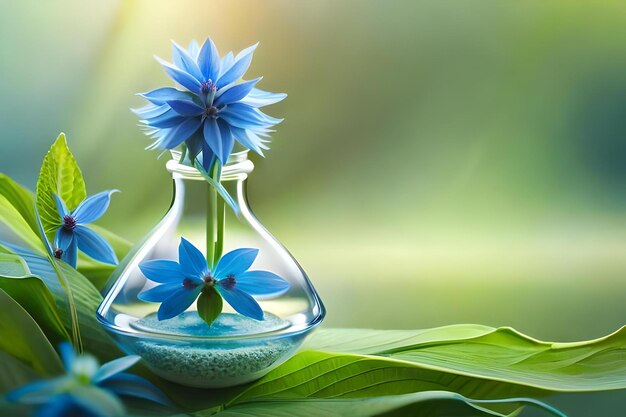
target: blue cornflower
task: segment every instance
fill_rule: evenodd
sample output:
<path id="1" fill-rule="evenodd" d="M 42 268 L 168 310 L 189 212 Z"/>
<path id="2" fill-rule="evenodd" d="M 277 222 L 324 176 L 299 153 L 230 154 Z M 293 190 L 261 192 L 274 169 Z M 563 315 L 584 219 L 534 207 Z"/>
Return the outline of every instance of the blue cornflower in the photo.
<path id="1" fill-rule="evenodd" d="M 99 219 L 108 208 L 111 194 L 119 190 L 111 190 L 101 192 L 85 199 L 71 213 L 67 208 L 62 198 L 55 194 L 54 196 L 61 223 L 54 237 L 55 255 L 75 268 L 77 263 L 77 248 L 89 256 L 104 263 L 117 264 L 118 261 L 114 251 L 107 241 L 95 232 L 85 226 Z"/>
<path id="2" fill-rule="evenodd" d="M 192 161 L 202 151 L 202 165 L 208 171 L 214 155 L 223 165 L 227 161 L 236 140 L 245 147 L 263 155 L 262 150 L 268 148 L 266 144 L 272 127 L 283 120 L 265 115 L 259 108 L 284 100 L 287 94 L 267 92 L 254 87 L 261 78 L 239 82 L 250 65 L 254 51 L 258 44 L 252 45 L 236 55 L 230 52 L 221 58 L 212 40 L 208 38 L 201 47 L 193 40 L 187 50 L 174 43 L 172 64 L 155 57 L 171 78 L 183 87 L 183 91 L 170 87 L 160 88 L 140 95 L 151 103 L 147 106 L 133 111 L 141 118 L 141 122 L 156 141 L 148 148 L 171 149 L 185 142 Z"/>
<path id="3" fill-rule="evenodd" d="M 65 342 L 59 346 L 66 374 L 55 378 L 36 381 L 16 389 L 6 394 L 6 399 L 11 402 L 38 406 L 34 416 L 59 417 L 70 416 L 99 417 L 121 416 L 125 415 L 123 403 L 115 395 L 123 395 L 136 397 L 153 401 L 165 405 L 171 404 L 165 395 L 155 386 L 143 378 L 135 375 L 122 372 L 139 361 L 140 357 L 135 355 L 119 358 L 100 366 L 97 360 L 93 356 L 86 354 L 77 356 L 69 343 Z"/>
<path id="4" fill-rule="evenodd" d="M 198 297 L 198 313 L 209 325 L 221 311 L 222 297 L 239 313 L 257 320 L 263 320 L 263 311 L 252 295 L 268 297 L 280 295 L 289 289 L 289 283 L 278 275 L 267 271 L 257 270 L 248 270 L 258 255 L 259 249 L 243 248 L 234 250 L 221 257 L 213 269 L 209 267 L 203 255 L 195 246 L 182 237 L 179 249 L 179 262 L 168 260 L 153 260 L 144 262 L 138 266 L 147 278 L 161 284 L 139 294 L 140 299 L 151 302 L 161 302 L 157 315 L 159 320 L 170 319 L 184 312 Z M 202 308 L 210 309 L 213 313 L 208 313 Z"/>

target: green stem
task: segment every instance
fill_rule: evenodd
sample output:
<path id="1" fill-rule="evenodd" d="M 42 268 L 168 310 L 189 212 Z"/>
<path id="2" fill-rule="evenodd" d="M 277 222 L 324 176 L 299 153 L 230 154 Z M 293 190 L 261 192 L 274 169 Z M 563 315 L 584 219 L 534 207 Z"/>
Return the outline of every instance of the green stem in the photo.
<path id="1" fill-rule="evenodd" d="M 209 267 L 213 268 L 215 264 L 221 255 L 223 245 L 224 211 L 223 202 L 219 201 L 216 188 L 208 182 L 207 197 L 206 237 L 206 256 Z M 219 160 L 215 160 L 212 165 L 209 174 L 212 179 L 219 183 L 221 175 L 221 168 Z"/>
<path id="2" fill-rule="evenodd" d="M 214 254 L 214 260 L 217 262 L 221 257 L 223 249 L 224 238 L 225 216 L 225 202 L 221 199 L 217 201 L 217 236 Z"/>
<path id="3" fill-rule="evenodd" d="M 48 259 L 54 270 L 61 285 L 65 291 L 68 302 L 68 308 L 70 315 L 72 335 L 72 343 L 75 349 L 78 353 L 82 353 L 83 350 L 78 319 L 77 310 L 70 282 L 65 276 L 60 269 L 56 259 L 49 255 L 48 254 Z"/>

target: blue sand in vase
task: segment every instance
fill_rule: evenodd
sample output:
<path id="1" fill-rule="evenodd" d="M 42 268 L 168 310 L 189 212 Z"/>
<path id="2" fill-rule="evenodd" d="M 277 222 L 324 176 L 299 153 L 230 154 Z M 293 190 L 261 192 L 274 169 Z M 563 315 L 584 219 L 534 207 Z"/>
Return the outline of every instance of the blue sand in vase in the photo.
<path id="1" fill-rule="evenodd" d="M 143 357 L 148 367 L 155 373 L 163 378 L 189 386 L 204 387 L 223 387 L 241 384 L 257 379 L 292 355 L 300 343 L 300 338 L 289 337 L 265 339 L 247 339 L 249 335 L 259 336 L 265 333 L 286 328 L 291 324 L 270 313 L 265 312 L 265 320 L 259 321 L 237 314 L 222 313 L 210 327 L 194 312 L 187 312 L 171 319 L 159 322 L 154 314 L 139 320 L 130 325 L 138 330 L 152 332 L 158 331 L 161 335 L 168 334 L 173 337 L 172 342 L 162 338 L 152 340 L 148 338 L 136 339 L 127 348 Z M 175 336 L 199 337 L 204 339 L 178 341 Z M 228 338 L 241 336 L 243 337 L 225 341 L 218 338 Z"/>

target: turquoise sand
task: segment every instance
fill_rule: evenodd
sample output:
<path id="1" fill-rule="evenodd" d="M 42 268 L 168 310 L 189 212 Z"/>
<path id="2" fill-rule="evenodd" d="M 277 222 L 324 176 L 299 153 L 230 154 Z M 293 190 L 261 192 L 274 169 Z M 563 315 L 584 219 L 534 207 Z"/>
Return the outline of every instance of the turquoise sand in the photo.
<path id="1" fill-rule="evenodd" d="M 273 365 L 277 365 L 290 356 L 300 343 L 289 338 L 280 338 L 251 341 L 244 338 L 227 342 L 211 340 L 212 337 L 256 335 L 288 327 L 289 323 L 266 312 L 264 321 L 257 321 L 241 315 L 226 313 L 221 314 L 210 327 L 194 312 L 188 312 L 171 319 L 159 322 L 154 314 L 135 322 L 132 326 L 141 331 L 179 336 L 193 336 L 207 338 L 200 341 L 169 340 L 164 338 L 154 339 L 138 339 L 129 348 L 142 357 L 151 370 L 162 377 L 188 386 L 203 387 L 224 387 L 236 385 L 251 381 L 264 375 Z"/>

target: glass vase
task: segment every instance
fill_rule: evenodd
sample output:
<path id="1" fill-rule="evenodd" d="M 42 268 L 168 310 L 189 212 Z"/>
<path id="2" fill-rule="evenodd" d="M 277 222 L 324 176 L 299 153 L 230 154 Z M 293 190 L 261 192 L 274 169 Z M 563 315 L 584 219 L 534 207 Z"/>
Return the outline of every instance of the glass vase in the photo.
<path id="1" fill-rule="evenodd" d="M 97 318 L 125 352 L 140 355 L 150 370 L 163 378 L 185 385 L 199 387 L 226 387 L 245 383 L 259 378 L 292 356 L 310 332 L 323 320 L 325 313 L 324 306 L 306 274 L 291 255 L 258 221 L 247 204 L 246 182 L 255 165 L 247 158 L 247 151 L 232 154 L 222 170 L 220 182 L 237 203 L 241 212 L 235 214 L 215 193 L 215 188 L 194 168 L 178 162 L 180 155 L 172 151 L 173 157 L 166 165 L 173 177 L 174 195 L 170 208 L 164 217 L 121 263 L 105 288 L 106 294 L 97 311 Z M 156 314 L 160 304 L 140 300 L 138 294 L 155 286 L 154 282 L 146 278 L 138 266 L 142 263 L 154 259 L 167 259 L 178 261 L 178 246 L 182 236 L 204 252 L 215 250 L 224 253 L 239 248 L 256 248 L 260 250 L 251 269 L 271 271 L 290 283 L 288 291 L 276 298 L 254 297 L 264 312 L 264 320 L 257 320 L 238 314 L 225 301 L 223 311 L 210 326 L 200 318 L 195 301 L 183 314 L 172 319 L 159 321 Z M 217 233 L 215 227 L 215 218 L 219 224 Z M 214 238 L 216 233 L 220 236 L 217 243 Z"/>

